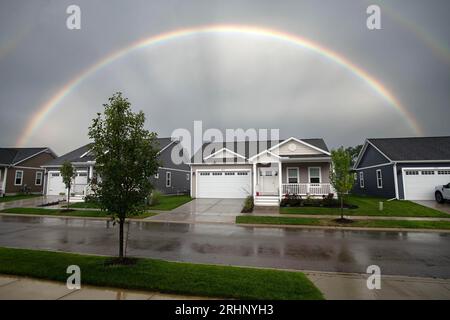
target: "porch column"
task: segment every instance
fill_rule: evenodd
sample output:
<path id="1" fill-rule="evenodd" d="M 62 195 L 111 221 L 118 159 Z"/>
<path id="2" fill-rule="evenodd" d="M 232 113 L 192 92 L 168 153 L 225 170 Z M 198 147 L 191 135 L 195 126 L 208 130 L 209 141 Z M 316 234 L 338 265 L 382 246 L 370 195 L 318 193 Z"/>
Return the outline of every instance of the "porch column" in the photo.
<path id="1" fill-rule="evenodd" d="M 89 168 L 89 179 L 92 180 L 93 176 L 93 168 L 92 164 Z"/>
<path id="2" fill-rule="evenodd" d="M 256 163 L 253 163 L 253 173 L 252 171 L 253 175 L 253 196 L 255 199 L 256 195 Z"/>
<path id="3" fill-rule="evenodd" d="M 3 193 L 6 194 L 6 185 L 7 177 L 8 167 L 5 167 L 4 173 L 2 179 L 3 177 L 2 185 L 1 190 L 2 188 Z"/>
<path id="4" fill-rule="evenodd" d="M 279 174 L 278 172 L 279 184 L 279 198 L 281 202 L 282 196 L 282 164 L 280 160 L 279 160 L 278 164 Z"/>

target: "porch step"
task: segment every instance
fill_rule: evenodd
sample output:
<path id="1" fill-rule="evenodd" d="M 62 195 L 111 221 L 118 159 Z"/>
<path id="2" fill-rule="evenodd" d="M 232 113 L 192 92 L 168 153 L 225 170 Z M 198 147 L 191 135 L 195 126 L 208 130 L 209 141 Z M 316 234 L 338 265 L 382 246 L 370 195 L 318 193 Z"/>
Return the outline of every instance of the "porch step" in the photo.
<path id="1" fill-rule="evenodd" d="M 72 196 L 71 195 L 70 200 L 71 203 L 84 202 L 84 196 L 80 195 L 74 195 L 76 196 Z"/>
<path id="2" fill-rule="evenodd" d="M 254 200 L 254 205 L 257 206 L 278 206 L 279 204 L 279 200 L 278 196 L 256 196 Z"/>

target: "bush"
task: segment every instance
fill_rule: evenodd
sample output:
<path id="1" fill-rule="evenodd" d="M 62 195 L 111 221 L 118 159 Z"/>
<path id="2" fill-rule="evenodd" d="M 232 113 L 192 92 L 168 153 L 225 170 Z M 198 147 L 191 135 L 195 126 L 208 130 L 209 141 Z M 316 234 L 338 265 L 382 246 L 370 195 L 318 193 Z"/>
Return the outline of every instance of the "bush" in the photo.
<path id="1" fill-rule="evenodd" d="M 150 194 L 149 201 L 148 205 L 152 206 L 160 204 L 162 195 L 161 191 L 155 190 Z"/>
<path id="2" fill-rule="evenodd" d="M 243 210 L 242 208 L 241 213 L 251 213 L 253 211 L 254 205 L 254 201 L 252 196 L 248 196 L 245 200 Z"/>

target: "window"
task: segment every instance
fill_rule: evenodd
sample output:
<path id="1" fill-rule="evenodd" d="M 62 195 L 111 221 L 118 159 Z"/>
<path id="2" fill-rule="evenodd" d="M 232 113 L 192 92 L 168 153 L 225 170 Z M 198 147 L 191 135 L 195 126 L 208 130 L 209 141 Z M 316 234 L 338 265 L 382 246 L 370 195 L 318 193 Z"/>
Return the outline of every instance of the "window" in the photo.
<path id="1" fill-rule="evenodd" d="M 288 183 L 299 183 L 299 173 L 298 168 L 287 168 L 287 173 Z"/>
<path id="2" fill-rule="evenodd" d="M 204 176 L 208 176 L 211 174 L 208 172 L 201 172 L 200 175 Z"/>
<path id="3" fill-rule="evenodd" d="M 51 173 L 51 176 L 54 177 L 58 177 L 61 175 L 58 173 Z"/>
<path id="4" fill-rule="evenodd" d="M 308 168 L 309 172 L 309 183 L 321 183 L 321 168 L 319 167 L 310 167 Z"/>
<path id="5" fill-rule="evenodd" d="M 235 172 L 225 172 L 225 175 L 228 176 L 234 176 L 235 174 Z"/>
<path id="6" fill-rule="evenodd" d="M 23 179 L 23 171 L 19 170 L 17 170 L 15 174 L 15 178 L 14 185 L 19 186 L 17 185 L 22 185 Z"/>
<path id="7" fill-rule="evenodd" d="M 239 175 L 244 176 L 245 174 L 245 176 L 248 175 L 248 172 L 238 172 L 237 175 Z"/>
<path id="8" fill-rule="evenodd" d="M 422 170 L 421 173 L 423 175 L 434 175 L 435 173 L 435 171 L 433 170 Z"/>
<path id="9" fill-rule="evenodd" d="M 450 175 L 450 170 L 439 170 L 438 173 L 438 175 Z"/>
<path id="10" fill-rule="evenodd" d="M 407 170 L 406 173 L 406 175 L 418 175 L 419 173 L 419 171 L 415 170 Z"/>
<path id="11" fill-rule="evenodd" d="M 159 173 L 156 173 L 154 176 L 155 179 L 159 179 Z"/>
<path id="12" fill-rule="evenodd" d="M 360 172 L 359 174 L 360 178 L 359 185 L 360 183 L 360 188 L 364 188 L 364 172 Z"/>
<path id="13" fill-rule="evenodd" d="M 186 180 L 189 181 L 190 179 L 190 173 L 187 173 L 186 176 Z"/>
<path id="14" fill-rule="evenodd" d="M 78 175 L 76 176 L 83 177 L 87 177 L 87 172 L 81 172 L 76 174 Z"/>
<path id="15" fill-rule="evenodd" d="M 213 172 L 212 175 L 215 176 L 219 176 L 220 175 L 221 177 L 222 173 L 223 172 Z"/>
<path id="16" fill-rule="evenodd" d="M 382 173 L 380 169 L 378 169 L 377 171 L 376 169 L 376 174 L 377 188 L 381 189 L 382 187 L 383 189 Z"/>
<path id="17" fill-rule="evenodd" d="M 171 172 L 166 172 L 166 187 L 171 187 Z"/>
<path id="18" fill-rule="evenodd" d="M 36 172 L 35 181 L 35 185 L 40 186 L 42 185 L 42 174 L 44 173 L 40 172 Z"/>

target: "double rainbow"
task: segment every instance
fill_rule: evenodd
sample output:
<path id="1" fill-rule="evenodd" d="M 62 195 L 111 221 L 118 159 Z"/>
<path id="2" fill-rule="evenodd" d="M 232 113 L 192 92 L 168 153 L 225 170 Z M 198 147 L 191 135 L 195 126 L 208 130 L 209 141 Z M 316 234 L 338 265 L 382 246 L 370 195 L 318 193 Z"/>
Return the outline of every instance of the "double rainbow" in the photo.
<path id="1" fill-rule="evenodd" d="M 148 37 L 137 41 L 128 46 L 109 54 L 102 59 L 81 72 L 66 84 L 54 95 L 47 101 L 39 107 L 37 112 L 31 117 L 27 124 L 25 129 L 17 141 L 17 146 L 22 146 L 26 144 L 29 139 L 45 120 L 48 116 L 70 92 L 74 90 L 78 85 L 95 72 L 134 51 L 164 42 L 171 41 L 198 34 L 222 34 L 253 35 L 262 36 L 285 42 L 294 45 L 305 48 L 337 63 L 350 72 L 364 81 L 376 92 L 393 106 L 401 115 L 405 117 L 413 131 L 418 135 L 422 134 L 422 129 L 414 117 L 383 84 L 364 70 L 337 53 L 314 42 L 306 38 L 291 34 L 275 30 L 258 27 L 241 25 L 212 25 L 180 29 Z"/>

